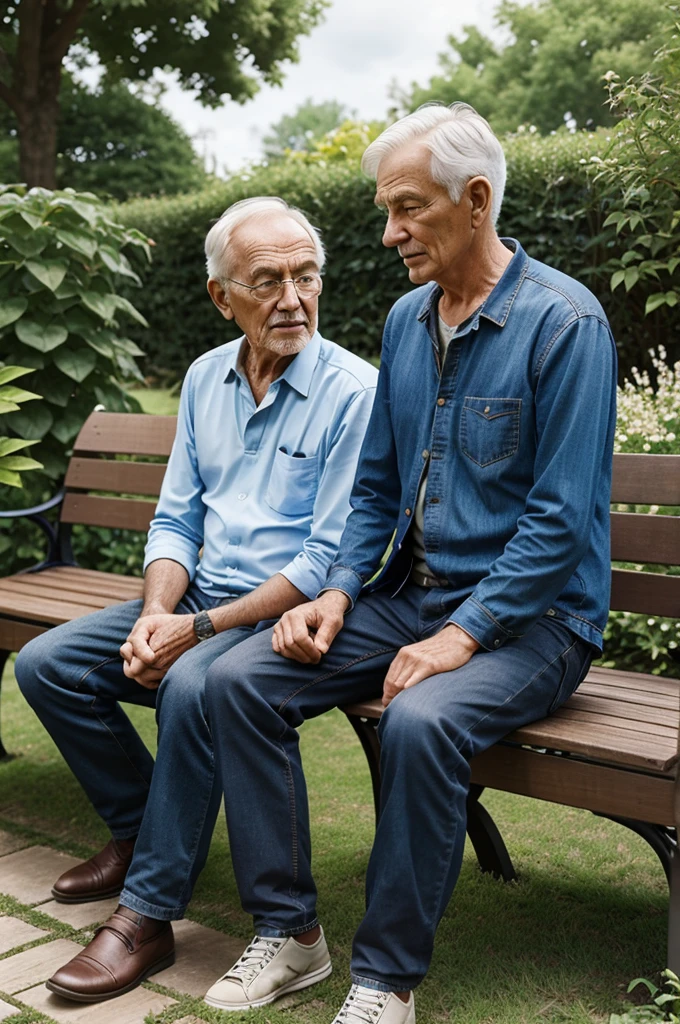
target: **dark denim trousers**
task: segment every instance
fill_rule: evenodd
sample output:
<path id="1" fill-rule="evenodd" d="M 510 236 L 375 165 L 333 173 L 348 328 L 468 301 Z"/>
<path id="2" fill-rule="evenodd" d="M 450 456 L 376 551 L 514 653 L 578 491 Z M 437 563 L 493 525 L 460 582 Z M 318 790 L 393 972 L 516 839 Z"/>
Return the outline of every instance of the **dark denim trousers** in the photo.
<path id="1" fill-rule="evenodd" d="M 131 601 L 78 619 L 44 633 L 25 646 L 16 658 L 15 673 L 21 690 L 51 736 L 95 808 L 115 838 L 138 837 L 121 902 L 140 913 L 166 920 L 182 918 L 196 879 L 205 862 L 221 798 L 221 787 L 215 777 L 212 742 L 205 704 L 204 681 L 211 662 L 254 632 L 248 627 L 226 631 L 189 650 L 174 663 L 157 690 L 146 689 L 124 675 L 119 649 L 139 616 L 143 602 Z M 121 702 L 157 708 L 158 746 L 156 764 L 123 709 Z M 220 604 L 192 586 L 175 611 L 189 613 Z"/>
<path id="2" fill-rule="evenodd" d="M 525 636 L 509 641 L 498 652 L 479 651 L 463 668 L 434 676 L 396 696 L 380 720 L 382 786 L 381 811 L 367 876 L 367 910 L 355 936 L 351 968 L 354 981 L 386 991 L 411 989 L 421 981 L 429 966 L 436 928 L 451 896 L 460 869 L 466 830 L 466 798 L 470 778 L 469 759 L 523 724 L 546 716 L 570 696 L 587 671 L 594 650 L 554 616 L 544 616 Z M 408 585 L 393 599 L 382 591 L 360 598 L 326 656 L 316 665 L 304 665 L 272 653 L 270 629 L 248 639 L 210 666 L 206 693 L 219 769 L 223 783 L 233 863 L 244 909 L 253 915 L 257 932 L 265 937 L 298 934 L 316 925 L 316 891 L 312 873 L 307 798 L 299 752 L 297 726 L 335 706 L 378 696 L 388 667 L 399 648 L 422 639 L 441 628 L 450 613 L 443 592 Z"/>

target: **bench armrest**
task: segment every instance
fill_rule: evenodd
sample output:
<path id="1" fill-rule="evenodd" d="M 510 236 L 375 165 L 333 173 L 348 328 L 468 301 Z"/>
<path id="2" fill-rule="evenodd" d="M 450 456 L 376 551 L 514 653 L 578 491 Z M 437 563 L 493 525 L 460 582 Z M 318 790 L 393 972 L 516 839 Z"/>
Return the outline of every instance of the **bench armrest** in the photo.
<path id="1" fill-rule="evenodd" d="M 41 514 L 58 506 L 63 500 L 66 491 L 62 488 L 59 492 L 45 502 L 35 506 L 23 509 L 15 510 L 0 510 L 0 519 L 25 518 L 31 518 L 41 516 Z"/>
<path id="2" fill-rule="evenodd" d="M 64 499 L 65 491 L 63 487 L 59 492 L 43 503 L 32 507 L 16 510 L 0 510 L 0 520 L 24 518 L 29 520 L 37 525 L 47 537 L 49 546 L 46 558 L 42 562 L 21 571 L 29 573 L 46 567 L 52 564 L 58 564 L 62 562 L 58 532 L 58 528 L 45 517 L 44 513 L 59 506 Z"/>

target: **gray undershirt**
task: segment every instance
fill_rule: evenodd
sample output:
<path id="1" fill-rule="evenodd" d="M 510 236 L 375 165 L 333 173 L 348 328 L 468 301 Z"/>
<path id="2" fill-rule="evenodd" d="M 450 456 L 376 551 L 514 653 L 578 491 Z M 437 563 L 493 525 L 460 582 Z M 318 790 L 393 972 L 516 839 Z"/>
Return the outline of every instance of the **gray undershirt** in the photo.
<path id="1" fill-rule="evenodd" d="M 427 564 L 423 538 L 424 522 L 424 512 L 425 498 L 429 468 L 429 457 L 427 463 L 419 489 L 414 512 L 414 517 L 411 532 L 413 563 L 412 568 L 427 575 L 433 575 Z M 458 326 L 449 326 L 439 315 L 438 320 L 438 333 L 440 352 L 440 365 L 443 366 L 449 344 Z"/>

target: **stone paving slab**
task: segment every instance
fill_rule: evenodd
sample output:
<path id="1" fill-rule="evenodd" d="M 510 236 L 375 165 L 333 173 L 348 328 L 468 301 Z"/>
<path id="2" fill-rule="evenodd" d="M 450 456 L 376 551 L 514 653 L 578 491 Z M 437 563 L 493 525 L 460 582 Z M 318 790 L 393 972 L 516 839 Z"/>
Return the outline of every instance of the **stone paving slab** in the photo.
<path id="1" fill-rule="evenodd" d="M 0 892 L 13 897 L 22 903 L 32 905 L 51 899 L 51 888 L 57 878 L 65 871 L 81 862 L 80 859 L 43 846 L 35 846 L 5 856 L 0 859 Z"/>
<path id="2" fill-rule="evenodd" d="M 0 961 L 0 991 L 13 995 L 37 982 L 47 980 L 57 969 L 75 956 L 83 947 L 69 940 L 59 939 L 36 947 Z"/>
<path id="3" fill-rule="evenodd" d="M 176 964 L 153 976 L 153 982 L 194 996 L 202 997 L 215 981 L 228 970 L 241 955 L 246 945 L 244 941 L 230 936 L 188 920 L 173 922 L 176 946 Z"/>
<path id="4" fill-rule="evenodd" d="M 0 1022 L 12 1016 L 21 1012 L 18 1008 L 0 999 Z"/>
<path id="5" fill-rule="evenodd" d="M 26 839 L 3 830 L 0 830 L 0 857 L 13 852 L 17 850 L 30 845 L 30 840 Z"/>
<path id="6" fill-rule="evenodd" d="M 177 1001 L 144 988 L 139 987 L 122 996 L 95 1004 L 82 1004 L 63 999 L 49 992 L 43 984 L 21 992 L 16 996 L 19 1000 L 62 1024 L 110 1024 L 143 1024 L 145 1016 L 150 1013 L 158 1014 Z"/>
<path id="7" fill-rule="evenodd" d="M 5 953 L 14 948 L 43 937 L 50 934 L 46 931 L 35 927 L 17 918 L 2 915 L 0 919 L 0 955 Z"/>
<path id="8" fill-rule="evenodd" d="M 75 928 L 79 929 L 103 922 L 109 918 L 118 904 L 118 899 L 114 897 L 110 899 L 78 904 L 66 904 L 51 900 L 47 903 L 41 904 L 39 908 L 40 912 L 48 915 Z"/>

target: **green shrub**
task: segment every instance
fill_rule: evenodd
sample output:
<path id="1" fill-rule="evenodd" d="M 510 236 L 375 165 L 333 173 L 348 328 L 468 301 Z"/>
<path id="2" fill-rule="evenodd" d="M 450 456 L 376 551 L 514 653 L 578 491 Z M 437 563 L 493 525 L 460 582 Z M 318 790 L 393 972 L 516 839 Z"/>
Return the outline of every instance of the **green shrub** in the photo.
<path id="1" fill-rule="evenodd" d="M 206 296 L 202 243 L 211 224 L 231 202 L 257 194 L 277 194 L 304 210 L 322 231 L 329 255 L 319 316 L 323 334 L 365 357 L 378 357 L 384 318 L 395 299 L 410 287 L 405 269 L 395 250 L 387 250 L 380 244 L 385 218 L 373 205 L 374 184 L 362 176 L 357 161 L 312 166 L 293 160 L 272 166 L 256 168 L 192 196 L 130 202 L 116 208 L 116 217 L 155 239 L 154 265 L 145 277 L 144 292 L 135 299 L 152 328 L 142 339 L 149 369 L 182 376 L 189 362 L 202 352 L 238 335 L 238 327 L 225 324 Z M 528 253 L 583 281 L 596 293 L 608 313 L 619 348 L 622 376 L 628 375 L 631 366 L 649 366 L 648 349 L 665 343 L 676 358 L 680 309 L 658 309 L 645 319 L 645 303 L 654 285 L 642 285 L 628 294 L 610 294 L 608 261 L 625 250 L 613 226 L 604 228 L 604 221 L 619 192 L 614 184 L 595 180 L 591 169 L 597 167 L 611 141 L 605 130 L 595 133 L 561 133 L 544 138 L 527 131 L 505 140 L 509 179 L 499 227 L 500 233 L 518 238 Z M 130 335 L 140 341 L 135 328 Z"/>
<path id="2" fill-rule="evenodd" d="M 16 453 L 32 445 L 35 441 L 0 436 L 0 484 L 17 488 L 22 488 L 21 472 L 34 469 L 43 469 L 42 464 L 31 458 Z M 38 399 L 40 396 L 10 383 L 16 379 L 32 372 L 30 368 L 14 366 L 5 366 L 0 368 L 0 415 L 19 410 L 20 403 Z"/>
<path id="3" fill-rule="evenodd" d="M 66 465 L 66 454 L 85 419 L 97 404 L 119 411 L 138 408 L 123 388 L 125 381 L 142 378 L 134 360 L 142 352 L 121 326 L 122 317 L 144 325 L 144 318 L 120 291 L 121 281 L 141 283 L 123 250 L 148 250 L 147 239 L 139 233 L 113 221 L 107 208 L 92 194 L 31 189 L 13 185 L 0 188 L 0 346 L 3 360 L 33 369 L 25 384 L 41 397 L 25 409 L 9 412 L 2 422 L 15 437 L 40 442 L 35 453 L 45 467 L 45 474 L 53 480 L 60 479 Z"/>

